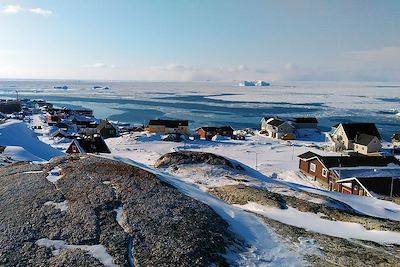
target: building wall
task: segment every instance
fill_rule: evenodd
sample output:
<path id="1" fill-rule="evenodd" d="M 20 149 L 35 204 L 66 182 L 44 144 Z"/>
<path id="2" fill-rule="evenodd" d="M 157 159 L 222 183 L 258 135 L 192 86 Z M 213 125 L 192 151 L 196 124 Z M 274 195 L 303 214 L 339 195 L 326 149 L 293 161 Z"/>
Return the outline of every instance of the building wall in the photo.
<path id="1" fill-rule="evenodd" d="M 155 125 L 148 125 L 148 127 L 144 130 L 146 130 L 152 133 L 164 133 L 166 132 L 166 128 L 165 126 Z"/>
<path id="2" fill-rule="evenodd" d="M 300 170 L 301 170 L 307 174 L 307 175 L 312 177 L 319 181 L 322 184 L 328 188 L 329 184 L 329 178 L 328 180 L 329 174 L 329 170 L 326 170 L 326 178 L 323 174 L 324 167 L 319 160 L 315 159 L 307 161 L 300 160 L 299 166 Z M 311 168 L 312 164 L 315 164 L 315 171 L 312 171 Z"/>
<path id="3" fill-rule="evenodd" d="M 348 140 L 347 135 L 346 135 L 342 125 L 340 124 L 336 129 L 335 133 L 333 134 L 333 138 L 337 141 L 342 145 L 344 146 L 344 149 L 353 149 L 353 143 Z M 335 149 L 338 150 L 342 150 L 339 148 Z"/>
<path id="4" fill-rule="evenodd" d="M 107 138 L 114 137 L 118 136 L 118 132 L 111 124 L 107 124 L 99 130 L 98 131 L 103 138 Z"/>
<path id="5" fill-rule="evenodd" d="M 200 129 L 196 132 L 199 134 L 200 138 L 208 140 L 211 140 L 212 138 L 213 137 L 218 133 L 214 132 L 206 131 L 208 132 L 204 131 L 206 130 Z"/>
<path id="6" fill-rule="evenodd" d="M 77 153 L 81 153 L 75 143 L 76 142 L 72 142 L 66 151 L 66 153 L 70 154 Z"/>
<path id="7" fill-rule="evenodd" d="M 366 155 L 369 153 L 373 153 L 378 152 L 381 148 L 382 146 L 378 138 L 376 137 L 375 137 L 368 146 L 363 145 L 359 144 L 354 144 L 354 151 L 358 153 Z"/>

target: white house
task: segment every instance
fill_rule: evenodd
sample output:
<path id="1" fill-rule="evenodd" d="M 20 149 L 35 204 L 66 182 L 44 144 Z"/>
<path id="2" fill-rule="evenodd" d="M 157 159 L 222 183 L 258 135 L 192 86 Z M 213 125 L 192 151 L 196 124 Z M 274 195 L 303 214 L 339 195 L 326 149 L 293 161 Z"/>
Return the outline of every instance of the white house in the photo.
<path id="1" fill-rule="evenodd" d="M 331 136 L 333 143 L 333 148 L 335 151 L 350 150 L 354 150 L 354 144 L 356 139 L 362 134 L 364 134 L 377 137 L 378 140 L 382 140 L 380 134 L 374 123 L 340 123 L 336 128 Z"/>
<path id="2" fill-rule="evenodd" d="M 294 139 L 294 133 L 293 135 L 294 127 L 287 121 L 286 121 L 276 118 L 271 118 L 264 117 L 261 121 L 261 130 L 265 131 L 267 132 L 269 137 L 280 139 Z"/>
<path id="3" fill-rule="evenodd" d="M 367 155 L 371 153 L 375 153 L 379 151 L 382 147 L 380 140 L 375 136 L 365 134 L 361 134 L 357 136 L 355 141 L 354 142 L 354 151 L 361 154 Z"/>

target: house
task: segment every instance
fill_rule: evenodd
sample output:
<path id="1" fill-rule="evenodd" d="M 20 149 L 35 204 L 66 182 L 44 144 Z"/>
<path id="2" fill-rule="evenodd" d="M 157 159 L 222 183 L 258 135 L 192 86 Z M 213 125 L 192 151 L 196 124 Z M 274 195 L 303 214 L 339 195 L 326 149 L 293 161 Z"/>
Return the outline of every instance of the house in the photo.
<path id="1" fill-rule="evenodd" d="M 393 197 L 400 197 L 400 166 L 394 167 L 386 166 L 388 167 L 365 167 L 333 168 L 333 174 L 336 180 L 338 191 L 345 194 L 350 194 L 364 196 L 372 196 L 377 195 Z"/>
<path id="2" fill-rule="evenodd" d="M 337 181 L 340 177 L 336 176 L 333 172 L 335 168 L 364 167 L 379 167 L 396 166 L 400 167 L 400 161 L 392 156 L 378 156 L 374 157 L 362 156 L 322 156 L 309 151 L 298 156 L 299 160 L 299 170 L 304 174 L 312 178 L 320 183 L 326 188 L 332 191 L 339 191 Z"/>
<path id="3" fill-rule="evenodd" d="M 171 134 L 167 134 L 161 137 L 162 141 L 168 141 L 177 142 L 181 142 L 183 139 L 181 134 L 177 133 L 169 133 Z"/>
<path id="4" fill-rule="evenodd" d="M 92 128 L 96 128 L 99 124 L 99 120 L 93 117 L 87 116 L 77 115 L 73 115 L 68 118 L 73 124 L 75 124 L 78 129 Z"/>
<path id="5" fill-rule="evenodd" d="M 206 140 L 210 140 L 216 135 L 226 136 L 231 137 L 233 136 L 234 129 L 230 126 L 215 127 L 211 127 L 205 126 L 207 127 L 201 127 L 195 130 L 200 137 L 201 138 Z"/>
<path id="6" fill-rule="evenodd" d="M 350 150 L 354 150 L 354 143 L 357 138 L 360 134 L 364 134 L 372 136 L 376 136 L 378 140 L 382 140 L 380 134 L 374 123 L 340 123 L 331 135 L 332 145 L 333 150 L 336 151 Z"/>
<path id="7" fill-rule="evenodd" d="M 119 136 L 119 131 L 118 127 L 113 124 L 107 120 L 102 120 L 102 122 L 96 127 L 97 133 L 99 133 L 104 139 L 112 137 L 116 137 Z"/>
<path id="8" fill-rule="evenodd" d="M 54 126 L 62 130 L 67 131 L 68 131 L 69 127 L 70 126 L 66 123 L 62 122 L 57 122 L 59 123 L 54 124 Z"/>
<path id="9" fill-rule="evenodd" d="M 46 116 L 46 121 L 48 125 L 52 125 L 51 126 L 56 124 L 61 121 L 61 119 L 59 115 L 55 114 L 53 114 L 47 113 Z"/>
<path id="10" fill-rule="evenodd" d="M 298 118 L 294 118 L 290 119 L 294 128 L 297 129 L 318 129 L 318 120 L 314 117 L 296 117 Z"/>
<path id="11" fill-rule="evenodd" d="M 354 151 L 361 154 L 367 155 L 373 153 L 377 153 L 382 147 L 380 140 L 375 136 L 362 133 L 362 134 L 356 136 L 355 140 L 354 141 Z"/>
<path id="12" fill-rule="evenodd" d="M 49 103 L 45 102 L 47 101 L 41 100 L 35 100 L 33 101 L 36 109 L 44 110 L 48 110 L 53 108 L 53 104 Z"/>
<path id="13" fill-rule="evenodd" d="M 3 121 L 7 119 L 7 115 L 3 113 L 0 112 L 0 121 Z"/>
<path id="14" fill-rule="evenodd" d="M 21 102 L 18 100 L 0 100 L 0 112 L 6 114 L 11 114 L 15 112 L 20 112 L 22 109 Z"/>
<path id="15" fill-rule="evenodd" d="M 268 136 L 274 138 L 287 140 L 294 139 L 295 137 L 293 133 L 294 129 L 294 127 L 287 121 L 282 120 L 278 118 L 270 118 L 264 117 L 261 121 L 261 130 L 268 132 Z"/>
<path id="16" fill-rule="evenodd" d="M 392 135 L 392 139 L 391 137 L 393 147 L 398 148 L 400 148 L 400 133 L 396 133 Z"/>
<path id="17" fill-rule="evenodd" d="M 59 129 L 51 133 L 52 138 L 53 137 L 62 138 L 69 138 L 69 134 L 63 130 L 61 129 Z"/>
<path id="18" fill-rule="evenodd" d="M 86 136 L 82 138 L 77 138 L 72 141 L 70 145 L 66 151 L 66 153 L 70 154 L 77 153 L 83 154 L 88 153 L 111 153 L 103 138 L 98 134 L 95 134 L 90 136 Z"/>
<path id="19" fill-rule="evenodd" d="M 188 121 L 186 120 L 150 120 L 145 130 L 150 132 L 153 133 L 173 133 L 188 134 L 189 132 L 188 125 Z"/>

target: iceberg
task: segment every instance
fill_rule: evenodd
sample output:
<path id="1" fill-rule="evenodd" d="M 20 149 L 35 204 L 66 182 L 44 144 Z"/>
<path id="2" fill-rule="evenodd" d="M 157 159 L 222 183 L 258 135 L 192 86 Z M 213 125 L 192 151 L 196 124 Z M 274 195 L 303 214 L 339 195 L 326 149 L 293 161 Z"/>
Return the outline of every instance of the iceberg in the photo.
<path id="1" fill-rule="evenodd" d="M 241 81 L 239 84 L 239 86 L 270 86 L 270 83 L 265 81 L 259 80 L 255 81 Z"/>
<path id="2" fill-rule="evenodd" d="M 255 82 L 255 85 L 258 86 L 270 86 L 270 83 L 265 81 L 259 80 Z"/>
<path id="3" fill-rule="evenodd" d="M 252 81 L 243 81 L 239 83 L 239 86 L 255 86 L 255 83 Z"/>

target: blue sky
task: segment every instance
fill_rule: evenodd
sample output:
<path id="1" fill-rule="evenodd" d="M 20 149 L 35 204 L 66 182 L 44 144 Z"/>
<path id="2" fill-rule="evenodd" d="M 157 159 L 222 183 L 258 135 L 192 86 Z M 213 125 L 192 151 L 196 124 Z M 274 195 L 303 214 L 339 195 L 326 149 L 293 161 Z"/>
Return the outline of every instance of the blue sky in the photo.
<path id="1" fill-rule="evenodd" d="M 0 0 L 0 78 L 98 79 L 157 80 L 233 80 L 251 79 L 280 80 L 327 80 L 400 81 L 400 0 L 325 1 L 321 0 L 310 1 L 226 0 L 153 0 L 134 1 L 70 0 L 14 1 Z"/>

